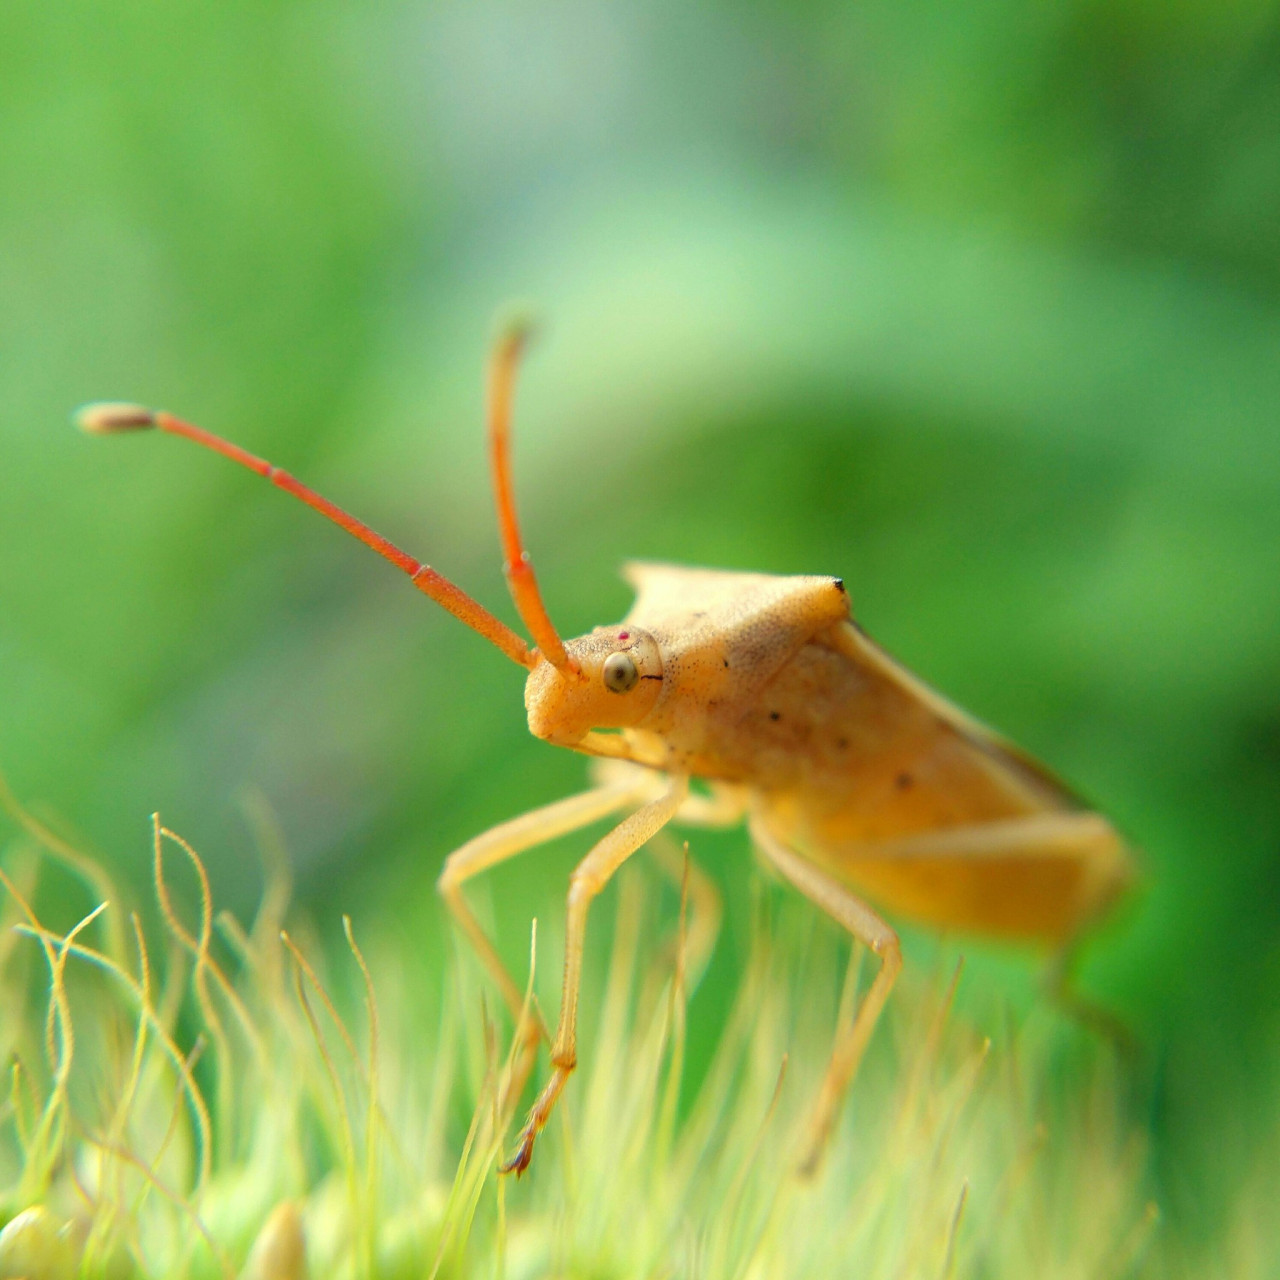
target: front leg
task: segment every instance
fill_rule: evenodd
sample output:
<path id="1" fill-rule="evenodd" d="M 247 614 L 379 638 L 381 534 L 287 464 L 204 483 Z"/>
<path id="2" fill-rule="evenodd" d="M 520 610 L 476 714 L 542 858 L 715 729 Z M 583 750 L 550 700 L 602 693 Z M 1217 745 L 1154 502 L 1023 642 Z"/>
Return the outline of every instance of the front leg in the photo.
<path id="1" fill-rule="evenodd" d="M 497 826 L 468 842 L 447 858 L 437 886 L 458 925 L 500 991 L 514 1021 L 519 1054 L 509 1086 L 509 1096 L 518 1097 L 535 1063 L 538 1040 L 549 1038 L 539 1012 L 524 1009 L 524 996 L 464 897 L 463 885 L 477 874 L 532 849 L 644 800 L 658 780 L 638 774 L 615 780 L 525 814 Z"/>
<path id="2" fill-rule="evenodd" d="M 645 777 L 639 774 L 604 782 L 591 790 L 560 800 L 500 824 L 467 842 L 447 857 L 436 885 L 454 918 L 496 984 L 515 1021 L 519 1024 L 525 999 L 518 983 L 513 979 L 466 901 L 462 886 L 478 874 L 530 850 L 597 821 L 645 798 Z"/>
<path id="3" fill-rule="evenodd" d="M 591 901 L 597 896 L 620 866 L 673 818 L 689 790 L 686 777 L 673 777 L 664 793 L 625 819 L 593 847 L 572 873 L 567 902 L 564 981 L 559 1021 L 551 1052 L 552 1076 L 534 1104 L 519 1138 L 517 1150 L 500 1171 L 522 1173 L 529 1165 L 535 1140 L 546 1123 L 576 1063 L 576 1024 L 587 916 Z"/>

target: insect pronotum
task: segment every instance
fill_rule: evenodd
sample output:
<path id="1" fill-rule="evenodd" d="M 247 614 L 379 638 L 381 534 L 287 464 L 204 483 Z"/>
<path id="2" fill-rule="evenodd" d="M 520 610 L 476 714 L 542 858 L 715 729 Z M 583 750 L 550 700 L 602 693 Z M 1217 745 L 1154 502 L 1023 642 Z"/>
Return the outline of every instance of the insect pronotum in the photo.
<path id="1" fill-rule="evenodd" d="M 531 732 L 548 742 L 603 759 L 595 786 L 487 830 L 448 856 L 438 888 L 531 1045 L 544 1032 L 523 1014 L 523 995 L 466 902 L 462 886 L 479 872 L 614 813 L 627 815 L 587 853 L 572 874 L 568 890 L 563 990 L 558 1025 L 551 1044 L 551 1072 L 503 1169 L 521 1173 L 576 1063 L 577 1010 L 589 906 L 622 864 L 670 821 L 723 826 L 744 821 L 767 863 L 879 958 L 879 968 L 851 1023 L 840 1028 L 815 1104 L 801 1168 L 815 1168 L 902 962 L 898 938 L 878 909 L 942 927 L 1047 943 L 1062 955 L 1131 880 L 1131 857 L 1113 828 L 1036 763 L 928 688 L 875 645 L 852 619 L 843 580 L 826 576 L 776 576 L 631 562 L 623 571 L 637 593 L 626 619 L 565 643 L 547 615 L 516 518 L 509 446 L 514 377 L 526 332 L 512 327 L 496 343 L 490 366 L 487 417 L 492 478 L 509 590 L 535 648 L 441 574 L 416 560 L 287 473 L 207 431 L 162 412 L 125 404 L 89 405 L 77 415 L 81 427 L 96 434 L 154 428 L 191 439 L 253 470 L 335 522 L 395 565 L 421 590 L 528 671 L 524 697 Z M 709 794 L 690 793 L 691 778 L 703 780 Z"/>

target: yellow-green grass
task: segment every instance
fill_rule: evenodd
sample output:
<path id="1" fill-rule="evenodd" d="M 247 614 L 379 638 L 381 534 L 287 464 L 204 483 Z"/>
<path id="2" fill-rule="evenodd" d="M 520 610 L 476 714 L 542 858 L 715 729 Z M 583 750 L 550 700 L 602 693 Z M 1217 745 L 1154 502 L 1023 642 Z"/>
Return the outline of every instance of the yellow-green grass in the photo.
<path id="1" fill-rule="evenodd" d="M 749 959 L 706 1074 L 682 1080 L 685 1008 L 715 934 L 715 899 L 696 873 L 675 864 L 680 910 L 650 864 L 623 876 L 606 971 L 590 997 L 580 1069 L 522 1181 L 496 1173 L 522 1102 L 512 1095 L 511 1029 L 472 962 L 435 973 L 386 938 L 356 939 L 349 922 L 287 920 L 288 873 L 271 858 L 266 893 L 249 928 L 215 911 L 199 856 L 177 836 L 155 826 L 155 881 L 162 932 L 148 942 L 138 918 L 121 910 L 102 870 L 16 806 L 24 831 L 5 853 L 0 940 L 0 1043 L 8 1075 L 0 1122 L 0 1276 L 302 1277 L 812 1277 L 1106 1277 L 1176 1273 L 1180 1259 L 1164 1237 L 1145 1181 L 1146 1143 L 1121 1106 L 1121 1069 L 1104 1045 L 1071 1057 L 1071 1071 L 1052 1070 L 1053 1017 L 1003 1029 L 996 1045 L 950 1012 L 956 973 L 906 973 L 817 1179 L 795 1176 L 800 1134 L 840 1004 L 846 1017 L 858 994 L 858 960 L 844 967 L 834 934 L 813 931 L 807 911 L 758 912 Z M 51 860 L 81 880 L 91 907 L 79 922 L 45 924 L 34 907 Z M 1247 1215 L 1223 1253 L 1260 1275 L 1265 1253 Z"/>

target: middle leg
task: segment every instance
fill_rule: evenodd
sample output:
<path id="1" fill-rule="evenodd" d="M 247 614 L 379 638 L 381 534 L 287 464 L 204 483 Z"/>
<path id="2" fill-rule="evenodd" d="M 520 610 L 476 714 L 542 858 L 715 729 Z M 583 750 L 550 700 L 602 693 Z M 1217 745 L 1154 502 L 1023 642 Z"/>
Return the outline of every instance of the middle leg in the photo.
<path id="1" fill-rule="evenodd" d="M 751 823 L 751 835 L 772 865 L 789 882 L 880 958 L 880 967 L 851 1024 L 838 1032 L 832 1055 L 814 1107 L 806 1153 L 800 1165 L 801 1176 L 809 1176 L 816 1172 L 835 1124 L 843 1097 L 852 1081 L 902 963 L 900 945 L 895 931 L 849 890 L 782 843 L 758 821 Z"/>

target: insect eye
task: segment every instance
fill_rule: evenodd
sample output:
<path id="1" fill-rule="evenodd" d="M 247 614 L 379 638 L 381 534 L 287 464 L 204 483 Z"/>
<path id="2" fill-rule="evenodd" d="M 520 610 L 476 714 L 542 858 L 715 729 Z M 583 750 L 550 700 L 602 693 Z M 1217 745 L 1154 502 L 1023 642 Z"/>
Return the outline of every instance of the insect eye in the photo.
<path id="1" fill-rule="evenodd" d="M 615 652 L 604 661 L 602 673 L 605 687 L 614 693 L 626 693 L 635 686 L 639 678 L 639 673 L 633 658 L 626 652 Z"/>

